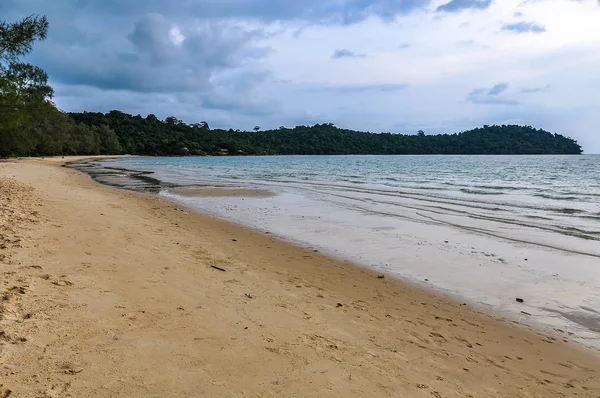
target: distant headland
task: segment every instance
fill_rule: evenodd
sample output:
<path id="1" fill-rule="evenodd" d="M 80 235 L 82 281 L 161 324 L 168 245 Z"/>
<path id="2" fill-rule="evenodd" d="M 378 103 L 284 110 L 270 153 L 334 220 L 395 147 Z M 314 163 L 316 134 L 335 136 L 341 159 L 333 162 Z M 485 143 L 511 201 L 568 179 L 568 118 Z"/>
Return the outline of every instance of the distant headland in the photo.
<path id="1" fill-rule="evenodd" d="M 476 154 L 492 155 L 501 154 L 582 154 L 582 147 L 573 139 L 528 126 L 510 125 L 488 125 L 461 133 L 429 135 L 421 131 L 416 134 L 372 133 L 339 128 L 330 123 L 290 128 L 283 127 L 273 130 L 261 130 L 258 125 L 251 131 L 211 129 L 206 122 L 188 124 L 174 117 L 167 117 L 164 121 L 151 114 L 145 117 L 131 115 L 118 111 L 112 111 L 106 114 L 89 112 L 68 114 L 77 128 L 82 130 L 81 139 L 96 145 L 69 149 L 69 154 L 114 154 L 123 153 L 154 156 L 217 155 L 335 155 L 364 154 L 375 155 Z"/>

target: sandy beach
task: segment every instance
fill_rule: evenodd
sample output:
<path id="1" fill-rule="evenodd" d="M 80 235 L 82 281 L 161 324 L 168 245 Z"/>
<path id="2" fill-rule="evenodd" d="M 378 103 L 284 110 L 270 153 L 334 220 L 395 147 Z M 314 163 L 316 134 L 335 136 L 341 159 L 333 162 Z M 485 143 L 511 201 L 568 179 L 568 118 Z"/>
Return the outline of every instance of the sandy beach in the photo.
<path id="1" fill-rule="evenodd" d="M 0 258 L 2 275 L 0 313 L 0 397 L 177 397 L 181 396 L 242 397 L 600 397 L 600 359 L 596 353 L 561 337 L 548 335 L 399 281 L 282 241 L 271 236 L 185 209 L 160 197 L 101 186 L 82 173 L 60 166 L 66 159 L 0 161 Z"/>

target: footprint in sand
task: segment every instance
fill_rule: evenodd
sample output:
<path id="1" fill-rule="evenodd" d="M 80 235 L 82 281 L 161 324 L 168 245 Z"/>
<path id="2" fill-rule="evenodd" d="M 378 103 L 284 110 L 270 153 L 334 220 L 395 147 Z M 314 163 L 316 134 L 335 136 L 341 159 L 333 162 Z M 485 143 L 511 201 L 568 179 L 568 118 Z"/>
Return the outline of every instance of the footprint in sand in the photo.
<path id="1" fill-rule="evenodd" d="M 428 334 L 432 337 L 433 339 L 439 343 L 446 343 L 447 341 L 447 339 L 442 335 L 438 333 L 432 332 Z"/>
<path id="2" fill-rule="evenodd" d="M 42 279 L 47 280 L 53 284 L 59 286 L 71 286 L 74 284 L 65 278 L 67 277 L 64 274 L 61 278 L 47 274 L 42 276 Z"/>
<path id="3" fill-rule="evenodd" d="M 71 384 L 70 382 L 68 383 L 62 383 L 53 385 L 53 386 L 44 392 L 44 397 L 49 398 L 56 398 L 60 397 L 67 391 Z"/>
<path id="4" fill-rule="evenodd" d="M 0 398 L 7 398 L 12 394 L 12 390 L 9 389 L 4 387 L 1 383 L 0 385 Z"/>

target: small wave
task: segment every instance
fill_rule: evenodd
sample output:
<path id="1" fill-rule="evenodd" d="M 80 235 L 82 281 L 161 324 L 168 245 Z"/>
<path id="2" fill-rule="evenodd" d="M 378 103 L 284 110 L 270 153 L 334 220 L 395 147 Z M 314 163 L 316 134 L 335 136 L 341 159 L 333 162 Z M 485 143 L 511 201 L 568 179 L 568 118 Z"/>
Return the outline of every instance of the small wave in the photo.
<path id="1" fill-rule="evenodd" d="M 412 189 L 423 190 L 447 190 L 447 189 L 440 187 L 427 187 L 416 186 L 412 187 L 408 187 Z"/>
<path id="2" fill-rule="evenodd" d="M 514 191 L 525 190 L 529 188 L 516 187 L 512 186 L 505 186 L 485 185 L 476 185 L 475 188 L 488 189 L 495 190 Z"/>
<path id="3" fill-rule="evenodd" d="M 561 209 L 555 209 L 556 212 L 564 214 L 580 214 L 585 212 L 583 210 L 568 208 L 563 208 Z"/>
<path id="4" fill-rule="evenodd" d="M 600 193 L 593 193 L 585 192 L 587 193 L 571 192 L 565 192 L 565 194 L 570 195 L 579 195 L 582 197 L 600 197 Z"/>
<path id="5" fill-rule="evenodd" d="M 364 176 L 356 175 L 343 175 L 340 177 L 345 178 L 362 179 L 364 179 Z"/>
<path id="6" fill-rule="evenodd" d="M 519 191 L 531 189 L 532 188 L 520 187 L 511 186 L 491 185 L 477 185 L 479 184 L 467 185 L 467 184 L 446 181 L 440 183 L 444 185 L 455 186 L 466 186 L 465 190 L 466 189 L 479 190 L 486 190 L 507 191 Z"/>
<path id="7" fill-rule="evenodd" d="M 575 201 L 579 201 L 581 198 L 577 196 L 561 196 L 545 194 L 533 194 L 533 196 L 547 199 L 556 200 Z"/>
<path id="8" fill-rule="evenodd" d="M 461 192 L 469 194 L 484 195 L 501 195 L 504 193 L 498 192 L 494 192 L 479 190 L 473 189 L 464 188 L 460 189 L 460 193 Z"/>
<path id="9" fill-rule="evenodd" d="M 578 216 L 579 218 L 587 220 L 592 220 L 600 222 L 600 216 L 587 216 L 583 215 L 585 216 Z"/>
<path id="10" fill-rule="evenodd" d="M 544 220 L 548 220 L 552 221 L 553 219 L 551 218 L 539 216 L 533 215 L 525 215 L 526 218 L 535 219 Z"/>
<path id="11" fill-rule="evenodd" d="M 593 213 L 589 214 L 590 213 L 582 215 L 576 216 L 579 218 L 591 220 L 600 221 L 600 213 Z"/>
<path id="12" fill-rule="evenodd" d="M 556 226 L 558 228 L 568 232 L 573 232 L 581 234 L 590 235 L 600 235 L 600 231 L 590 230 L 584 230 L 579 228 L 573 227 Z"/>

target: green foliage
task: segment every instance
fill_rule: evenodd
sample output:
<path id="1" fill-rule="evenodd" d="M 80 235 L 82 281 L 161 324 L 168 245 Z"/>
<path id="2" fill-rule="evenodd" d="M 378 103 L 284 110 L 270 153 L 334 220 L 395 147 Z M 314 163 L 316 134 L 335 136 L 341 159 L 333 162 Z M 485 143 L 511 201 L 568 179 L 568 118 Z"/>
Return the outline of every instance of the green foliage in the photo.
<path id="1" fill-rule="evenodd" d="M 317 124 L 313 126 L 299 126 L 292 129 L 282 127 L 278 129 L 248 132 L 233 130 L 210 129 L 206 123 L 188 125 L 172 116 L 161 122 L 153 115 L 144 118 L 139 115 L 134 116 L 118 111 L 112 111 L 106 114 L 85 112 L 69 114 L 75 121 L 90 126 L 107 126 L 114 130 L 125 153 L 143 155 L 190 155 L 220 154 L 222 149 L 227 149 L 230 155 L 314 154 L 321 155 L 364 154 L 581 154 L 581 147 L 572 139 L 528 126 L 509 125 L 497 126 L 486 126 L 457 134 L 426 135 L 422 130 L 416 135 L 409 135 L 385 133 L 376 134 L 336 128 L 333 124 Z"/>
<path id="2" fill-rule="evenodd" d="M 97 133 L 100 139 L 100 154 L 118 154 L 122 152 L 122 148 L 119 141 L 118 137 L 114 131 L 109 128 L 105 125 L 102 125 L 99 129 Z"/>
<path id="3" fill-rule="evenodd" d="M 33 65 L 15 62 L 11 62 L 3 71 L 2 78 L 5 82 L 4 88 L 6 92 L 10 92 L 23 101 L 42 101 L 53 97 L 54 91 L 47 83 L 48 77 L 45 71 L 38 67 Z M 19 105 L 22 107 L 26 106 L 26 103 Z"/>
<path id="4" fill-rule="evenodd" d="M 10 23 L 0 22 L 0 156 L 31 153 L 37 147 L 45 125 L 52 119 L 49 115 L 57 112 L 51 102 L 54 90 L 47 84 L 48 76 L 43 70 L 35 66 L 19 62 L 18 58 L 30 52 L 34 41 L 44 39 L 47 33 L 48 23 L 45 17 L 30 16 L 17 23 Z"/>
<path id="5" fill-rule="evenodd" d="M 46 39 L 48 24 L 47 17 L 31 16 L 15 23 L 0 22 L 0 156 L 21 155 L 46 155 L 75 154 L 88 155 L 121 153 L 121 146 L 116 133 L 105 125 L 96 125 L 78 124 L 66 114 L 57 110 L 51 101 L 54 91 L 48 84 L 48 76 L 41 68 L 28 64 L 19 62 L 19 57 L 30 52 L 35 41 Z"/>
<path id="6" fill-rule="evenodd" d="M 5 60 L 14 61 L 17 57 L 25 55 L 31 51 L 33 42 L 37 40 L 45 40 L 48 28 L 48 22 L 46 16 L 39 16 L 33 15 L 15 23 L 0 22 L 0 60 Z"/>

